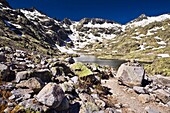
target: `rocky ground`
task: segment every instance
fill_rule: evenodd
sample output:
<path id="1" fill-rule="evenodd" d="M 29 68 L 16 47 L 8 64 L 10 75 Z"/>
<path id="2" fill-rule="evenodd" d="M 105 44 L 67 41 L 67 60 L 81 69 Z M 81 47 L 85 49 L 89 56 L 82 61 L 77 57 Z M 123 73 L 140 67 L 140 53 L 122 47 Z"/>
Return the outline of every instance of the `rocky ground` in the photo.
<path id="1" fill-rule="evenodd" d="M 137 113 L 141 112 L 154 113 L 166 113 L 170 112 L 170 78 L 159 75 L 155 76 L 149 78 L 145 76 L 145 72 L 142 66 L 136 63 L 132 63 L 122 64 L 117 73 L 111 67 L 105 66 L 100 66 L 96 64 L 84 64 L 80 62 L 69 64 L 68 62 L 55 57 L 31 53 L 21 50 L 17 50 L 13 48 L 7 47 L 0 47 L 0 74 L 1 78 L 0 95 L 0 106 L 1 112 L 10 113 L 23 112 L 33 112 L 62 113 L 131 113 Z"/>

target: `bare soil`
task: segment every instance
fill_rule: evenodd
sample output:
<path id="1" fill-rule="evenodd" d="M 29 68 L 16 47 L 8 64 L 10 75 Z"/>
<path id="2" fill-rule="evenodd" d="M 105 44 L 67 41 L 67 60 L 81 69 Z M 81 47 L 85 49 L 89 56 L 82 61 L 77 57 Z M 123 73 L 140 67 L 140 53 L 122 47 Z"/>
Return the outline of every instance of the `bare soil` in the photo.
<path id="1" fill-rule="evenodd" d="M 150 107 L 151 109 L 155 111 L 159 111 L 161 113 L 170 113 L 170 107 L 162 106 L 164 105 L 159 105 L 159 103 L 151 101 L 147 103 L 141 103 L 138 99 L 138 95 L 140 95 L 136 93 L 132 90 L 130 91 L 126 89 L 128 89 L 127 86 L 120 85 L 119 86 L 118 81 L 116 78 L 112 78 L 108 80 L 103 80 L 102 83 L 102 85 L 110 88 L 111 89 L 110 92 L 115 95 L 117 95 L 117 103 L 121 103 L 123 105 L 127 105 L 127 108 L 131 108 L 129 109 L 134 112 L 132 113 L 146 113 L 145 110 L 146 107 Z M 130 111 L 124 110 L 124 108 L 122 108 L 122 112 L 125 113 L 129 113 Z M 114 102 L 116 101 L 114 100 L 113 100 Z"/>

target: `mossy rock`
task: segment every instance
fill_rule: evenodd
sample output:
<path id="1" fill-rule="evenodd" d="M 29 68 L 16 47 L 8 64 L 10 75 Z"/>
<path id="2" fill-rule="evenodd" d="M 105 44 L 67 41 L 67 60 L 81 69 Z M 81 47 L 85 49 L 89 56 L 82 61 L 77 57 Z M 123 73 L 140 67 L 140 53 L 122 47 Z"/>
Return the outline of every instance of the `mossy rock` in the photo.
<path id="1" fill-rule="evenodd" d="M 71 66 L 71 68 L 75 74 L 79 76 L 80 78 L 88 76 L 93 74 L 91 70 L 86 67 L 83 63 L 79 62 L 75 63 Z"/>

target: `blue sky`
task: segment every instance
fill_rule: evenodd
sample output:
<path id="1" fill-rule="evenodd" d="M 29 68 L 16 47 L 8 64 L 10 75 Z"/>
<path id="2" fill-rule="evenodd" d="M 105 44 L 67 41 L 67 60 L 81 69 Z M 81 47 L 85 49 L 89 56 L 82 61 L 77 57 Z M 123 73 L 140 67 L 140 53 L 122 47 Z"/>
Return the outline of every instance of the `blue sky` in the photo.
<path id="1" fill-rule="evenodd" d="M 167 13 L 170 13 L 170 0 L 7 0 L 12 7 L 15 8 L 30 8 L 34 6 L 37 9 L 41 11 L 51 17 L 55 17 L 58 19 L 69 18 L 72 20 L 79 20 L 85 17 L 92 18 L 102 18 L 106 19 L 113 20 L 122 24 L 124 24 L 128 22 L 142 14 L 145 14 L 149 16 L 154 16 Z"/>

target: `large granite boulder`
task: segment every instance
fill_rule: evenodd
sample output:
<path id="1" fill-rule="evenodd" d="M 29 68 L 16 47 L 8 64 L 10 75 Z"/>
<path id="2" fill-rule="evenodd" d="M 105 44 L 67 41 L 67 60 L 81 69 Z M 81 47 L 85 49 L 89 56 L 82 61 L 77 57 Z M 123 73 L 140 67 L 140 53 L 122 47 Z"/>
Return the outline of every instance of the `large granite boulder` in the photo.
<path id="1" fill-rule="evenodd" d="M 65 96 L 64 92 L 60 86 L 55 83 L 48 83 L 38 94 L 36 98 L 39 102 L 47 106 L 52 108 L 56 108 L 59 107 L 59 106 L 63 100 L 63 99 Z"/>
<path id="2" fill-rule="evenodd" d="M 144 78 L 145 72 L 144 68 L 137 63 L 131 63 L 127 62 L 129 63 L 125 63 L 120 66 L 116 75 L 121 83 L 125 85 L 130 86 L 142 85 L 142 82 Z"/>

